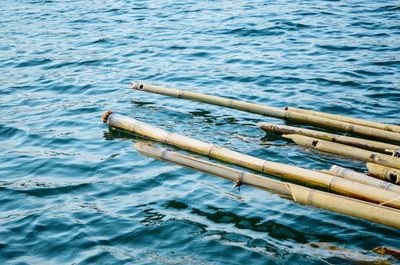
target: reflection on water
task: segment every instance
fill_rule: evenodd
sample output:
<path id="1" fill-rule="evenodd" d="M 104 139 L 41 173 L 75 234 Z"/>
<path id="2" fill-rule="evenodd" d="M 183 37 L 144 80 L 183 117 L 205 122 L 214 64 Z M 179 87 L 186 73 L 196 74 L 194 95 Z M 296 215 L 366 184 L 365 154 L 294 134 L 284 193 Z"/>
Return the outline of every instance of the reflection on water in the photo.
<path id="1" fill-rule="evenodd" d="M 243 187 L 239 193 L 228 181 L 139 155 L 131 145 L 139 138 L 133 135 L 108 129 L 99 118 L 109 109 L 181 134 L 270 160 L 311 168 L 324 169 L 333 164 L 365 171 L 364 163 L 308 152 L 281 139 L 265 135 L 256 125 L 259 121 L 282 123 L 281 121 L 228 109 L 134 91 L 128 88 L 129 82 L 135 80 L 259 103 L 282 108 L 289 105 L 391 123 L 400 124 L 398 113 L 399 85 L 399 57 L 398 2 L 359 1 L 350 3 L 331 1 L 244 1 L 201 2 L 181 1 L 17 1 L 5 0 L 1 2 L 0 85 L 0 263 L 5 264 L 237 264 L 299 264 L 375 264 L 396 263 L 394 258 L 373 253 L 372 249 L 381 245 L 400 248 L 399 231 L 373 223 L 298 204 L 264 191 Z"/>

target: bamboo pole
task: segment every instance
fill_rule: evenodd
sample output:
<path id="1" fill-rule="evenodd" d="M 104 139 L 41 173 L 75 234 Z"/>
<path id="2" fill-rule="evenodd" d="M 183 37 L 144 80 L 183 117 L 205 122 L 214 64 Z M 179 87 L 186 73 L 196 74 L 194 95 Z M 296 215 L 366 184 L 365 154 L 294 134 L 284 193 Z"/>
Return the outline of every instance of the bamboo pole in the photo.
<path id="1" fill-rule="evenodd" d="M 373 152 L 359 148 L 349 146 L 342 144 L 331 142 L 306 136 L 295 134 L 289 134 L 281 136 L 292 140 L 297 144 L 304 147 L 309 148 L 328 153 L 334 154 L 359 160 L 367 162 L 371 162 L 386 166 L 388 166 L 396 168 L 400 168 L 400 158 L 387 155 L 379 153 Z"/>
<path id="2" fill-rule="evenodd" d="M 132 82 L 130 88 L 137 90 L 190 100 L 226 107 L 257 114 L 287 120 L 293 122 L 312 125 L 336 130 L 348 133 L 353 133 L 387 141 L 391 141 L 400 142 L 400 133 L 397 133 L 350 123 L 326 118 L 322 117 L 309 115 L 302 113 L 291 111 L 287 108 L 283 110 L 258 104 L 235 100 L 222 97 L 214 96 L 177 89 L 175 89 Z"/>
<path id="3" fill-rule="evenodd" d="M 123 130 L 154 140 L 204 155 L 206 155 L 230 163 L 238 165 L 269 174 L 288 179 L 308 184 L 308 185 L 320 187 L 348 196 L 362 199 L 389 206 L 400 209 L 400 197 L 396 193 L 359 183 L 322 173 L 298 167 L 275 162 L 268 161 L 240 153 L 205 142 L 184 136 L 168 132 L 157 127 L 152 126 L 143 122 L 107 111 L 102 117 L 103 121 L 114 128 Z"/>
<path id="4" fill-rule="evenodd" d="M 246 184 L 261 189 L 274 192 L 281 196 L 302 204 L 312 206 L 355 217 L 364 219 L 396 228 L 400 228 L 400 211 L 398 210 L 354 199 L 300 186 L 295 184 L 274 180 L 258 175 L 252 173 L 239 170 L 186 155 L 164 149 L 155 148 L 142 143 L 136 143 L 135 147 L 140 153 L 153 158 L 182 166 L 224 178 L 234 182 L 238 185 Z"/>
<path id="5" fill-rule="evenodd" d="M 395 168 L 387 167 L 373 163 L 366 163 L 368 170 L 371 175 L 376 177 L 396 184 L 400 184 L 400 170 L 399 170 Z"/>
<path id="6" fill-rule="evenodd" d="M 377 179 L 373 177 L 345 168 L 334 165 L 328 170 L 321 170 L 321 172 L 329 174 L 334 175 L 347 179 L 368 185 L 380 188 L 394 192 L 398 193 L 400 196 L 400 186 L 394 184 L 386 181 Z"/>
<path id="7" fill-rule="evenodd" d="M 360 125 L 364 126 L 393 132 L 400 133 L 400 126 L 392 124 L 387 124 L 360 119 L 349 117 L 338 115 L 327 113 L 317 111 L 313 111 L 299 108 L 292 107 L 288 107 L 288 110 L 291 111 L 310 115 L 317 116 L 334 120 Z"/>
<path id="8" fill-rule="evenodd" d="M 140 84 L 135 82 L 131 82 L 130 87 L 135 90 L 143 91 L 173 97 L 205 103 L 225 107 L 231 108 L 243 111 L 262 115 L 282 119 L 284 119 L 285 115 L 285 111 L 277 108 L 269 107 L 257 104 L 225 98 L 223 97 L 215 96 L 177 89 L 169 88 L 147 84 Z"/>
<path id="9" fill-rule="evenodd" d="M 363 139 L 334 134 L 319 131 L 308 129 L 295 127 L 291 126 L 274 124 L 264 122 L 260 122 L 258 125 L 266 132 L 282 134 L 295 134 L 317 138 L 328 141 L 335 142 L 352 146 L 360 148 L 374 151 L 382 153 L 392 154 L 396 152 L 396 150 L 400 150 L 400 146 L 385 143 Z"/>

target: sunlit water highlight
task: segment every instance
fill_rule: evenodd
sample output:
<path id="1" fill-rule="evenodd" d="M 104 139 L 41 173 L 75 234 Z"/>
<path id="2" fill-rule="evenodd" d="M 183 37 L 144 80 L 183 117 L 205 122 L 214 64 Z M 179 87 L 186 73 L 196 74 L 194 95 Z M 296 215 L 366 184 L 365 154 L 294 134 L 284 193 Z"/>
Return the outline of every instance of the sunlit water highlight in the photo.
<path id="1" fill-rule="evenodd" d="M 286 264 L 290 263 L 309 264 L 375 263 L 390 258 L 372 253 L 370 249 L 382 245 L 400 248 L 400 231 L 384 226 L 318 209 L 302 206 L 269 193 L 244 186 L 239 193 L 227 181 L 141 156 L 132 148 L 135 137 L 109 130 L 99 119 L 105 110 L 110 109 L 169 130 L 271 160 L 311 168 L 328 168 L 331 163 L 365 171 L 364 163 L 306 151 L 279 138 L 267 138 L 255 125 L 260 121 L 283 122 L 223 108 L 132 91 L 127 88 L 129 81 L 136 80 L 281 107 L 289 105 L 380 121 L 399 124 L 400 74 L 400 7 L 397 1 L 73 1 L 20 1 L 2 0 L 0 7 L 0 264 Z M 316 242 L 326 242 L 319 249 L 309 245 Z M 330 245 L 338 246 L 339 250 L 328 250 Z"/>

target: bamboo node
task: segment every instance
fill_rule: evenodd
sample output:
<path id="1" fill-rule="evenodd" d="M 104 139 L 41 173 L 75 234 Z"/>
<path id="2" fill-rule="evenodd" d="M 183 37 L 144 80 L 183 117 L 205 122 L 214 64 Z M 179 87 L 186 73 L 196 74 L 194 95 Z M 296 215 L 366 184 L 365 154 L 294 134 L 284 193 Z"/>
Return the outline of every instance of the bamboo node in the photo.
<path id="1" fill-rule="evenodd" d="M 285 110 L 284 114 L 283 119 L 286 120 L 288 119 L 289 109 L 289 107 L 285 107 L 284 110 Z"/>
<path id="2" fill-rule="evenodd" d="M 290 184 L 288 183 L 286 183 L 286 186 L 292 196 L 292 197 L 295 202 L 299 202 L 298 201 L 296 197 L 295 194 L 292 189 Z"/>
<path id="3" fill-rule="evenodd" d="M 267 169 L 267 165 L 265 164 L 268 164 L 268 161 L 265 161 L 262 166 L 261 172 L 268 173 L 264 171 L 266 170 Z"/>
<path id="4" fill-rule="evenodd" d="M 391 183 L 387 183 L 382 181 L 379 186 L 381 188 L 387 190 L 389 190 L 390 187 L 393 186 Z"/>
<path id="5" fill-rule="evenodd" d="M 230 108 L 232 106 L 233 100 L 231 99 L 229 99 L 226 105 L 226 107 Z"/>
<path id="6" fill-rule="evenodd" d="M 354 131 L 354 125 L 352 124 L 348 124 L 346 127 L 346 132 L 351 133 L 355 132 Z"/>
<path id="7" fill-rule="evenodd" d="M 214 144 L 213 145 L 212 144 L 207 152 L 207 156 L 211 156 L 212 149 L 216 147 Z"/>
<path id="8" fill-rule="evenodd" d="M 165 158 L 168 152 L 168 150 L 166 149 L 162 151 L 161 156 L 161 161 L 166 161 L 166 159 Z"/>
<path id="9" fill-rule="evenodd" d="M 103 117 L 101 117 L 104 123 L 107 123 L 109 115 L 112 114 L 112 110 L 108 110 L 101 116 Z"/>
<path id="10" fill-rule="evenodd" d="M 133 132 L 136 132 L 136 130 L 135 130 L 137 125 L 139 124 L 139 121 L 136 121 L 135 123 L 134 121 L 131 127 L 131 131 Z"/>
<path id="11" fill-rule="evenodd" d="M 275 124 L 274 124 L 270 126 L 271 133 L 274 133 L 276 128 Z"/>
<path id="12" fill-rule="evenodd" d="M 334 183 L 338 178 L 339 180 L 339 177 L 337 176 L 333 176 L 330 181 L 328 187 L 328 191 L 331 191 L 331 188 Z"/>
<path id="13" fill-rule="evenodd" d="M 178 94 L 177 97 L 178 98 L 182 98 L 182 97 L 184 93 L 184 91 L 180 89 Z"/>
<path id="14" fill-rule="evenodd" d="M 170 144 L 169 139 L 172 134 L 173 136 L 173 133 L 169 132 L 171 133 L 169 133 L 164 137 L 166 138 L 161 140 L 161 141 L 167 144 Z"/>
<path id="15" fill-rule="evenodd" d="M 314 191 L 316 190 L 312 189 L 308 191 L 307 198 L 307 205 L 311 205 L 312 203 L 312 197 L 314 193 Z"/>
<path id="16" fill-rule="evenodd" d="M 376 162 L 379 162 L 380 160 L 380 158 L 376 155 L 378 154 L 373 153 L 370 155 L 370 159 L 371 159 Z"/>

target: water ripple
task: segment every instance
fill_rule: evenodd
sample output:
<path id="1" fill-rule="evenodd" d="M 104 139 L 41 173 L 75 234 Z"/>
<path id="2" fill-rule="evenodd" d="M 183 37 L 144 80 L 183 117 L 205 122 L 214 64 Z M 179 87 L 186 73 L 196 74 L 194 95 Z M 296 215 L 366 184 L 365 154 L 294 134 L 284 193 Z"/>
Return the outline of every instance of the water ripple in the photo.
<path id="1" fill-rule="evenodd" d="M 139 137 L 107 128 L 99 118 L 107 108 L 176 132 L 270 160 L 310 168 L 325 169 L 334 164 L 365 172 L 364 163 L 309 151 L 279 138 L 264 133 L 255 126 L 260 121 L 283 123 L 273 119 L 195 102 L 183 102 L 176 99 L 133 91 L 126 87 L 133 80 L 186 89 L 283 108 L 290 105 L 384 122 L 400 124 L 398 113 L 400 59 L 399 6 L 397 2 L 358 1 L 350 3 L 339 1 L 224 1 L 220 2 L 170 1 L 19 1 L 3 0 L 1 6 L 0 85 L 0 264 L 237 264 L 376 264 L 396 261 L 387 256 L 378 256 L 370 251 L 379 244 L 399 248 L 399 231 L 363 220 L 297 204 L 267 192 L 244 187 L 238 193 L 227 181 L 141 156 L 131 146 Z"/>

